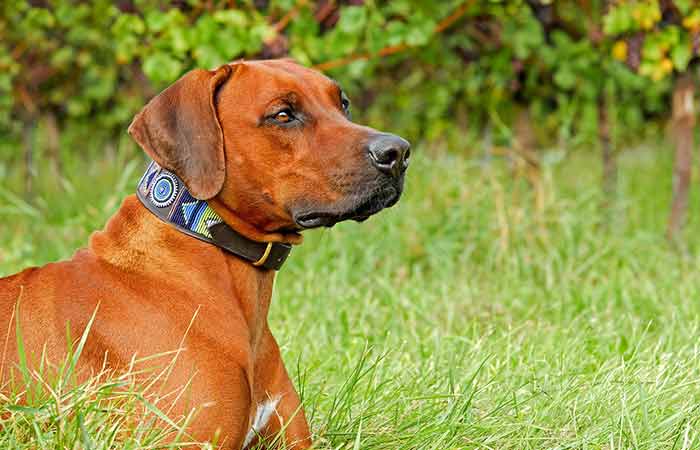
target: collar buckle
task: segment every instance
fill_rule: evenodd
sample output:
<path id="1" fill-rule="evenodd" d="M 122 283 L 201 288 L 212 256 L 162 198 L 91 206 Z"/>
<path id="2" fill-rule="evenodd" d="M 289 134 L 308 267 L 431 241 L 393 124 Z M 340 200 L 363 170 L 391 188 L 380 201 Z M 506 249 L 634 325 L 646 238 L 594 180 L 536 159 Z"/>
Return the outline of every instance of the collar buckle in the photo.
<path id="1" fill-rule="evenodd" d="M 264 265 L 267 260 L 271 252 L 271 251 L 273 244 L 272 242 L 268 242 L 265 250 L 262 256 L 257 261 L 253 262 L 252 261 L 252 265 L 258 267 Z"/>

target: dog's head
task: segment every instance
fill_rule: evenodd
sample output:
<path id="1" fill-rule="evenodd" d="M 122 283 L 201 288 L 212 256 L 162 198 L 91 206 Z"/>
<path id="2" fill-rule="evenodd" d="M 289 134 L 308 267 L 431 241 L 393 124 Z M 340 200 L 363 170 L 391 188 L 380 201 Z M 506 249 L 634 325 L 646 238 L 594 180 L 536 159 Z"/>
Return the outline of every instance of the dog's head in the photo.
<path id="1" fill-rule="evenodd" d="M 318 72 L 301 66 L 289 60 L 235 62 L 212 71 L 195 70 L 188 73 L 149 102 L 130 125 L 129 132 L 139 145 L 159 164 L 180 176 L 194 197 L 208 201 L 227 220 L 248 228 L 248 232 L 292 240 L 300 230 L 335 224 L 346 219 L 362 220 L 397 202 L 401 194 L 410 155 L 410 144 L 400 137 L 355 124 L 350 119 L 350 103 L 337 83 Z"/>

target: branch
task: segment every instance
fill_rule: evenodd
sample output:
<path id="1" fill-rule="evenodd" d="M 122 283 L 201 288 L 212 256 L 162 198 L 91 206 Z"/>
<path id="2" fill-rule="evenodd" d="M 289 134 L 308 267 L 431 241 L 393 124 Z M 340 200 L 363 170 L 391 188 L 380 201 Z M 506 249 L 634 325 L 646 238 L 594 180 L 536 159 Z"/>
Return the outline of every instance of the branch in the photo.
<path id="1" fill-rule="evenodd" d="M 412 47 L 406 43 L 384 47 L 376 53 L 359 53 L 315 65 L 314 68 L 321 71 L 325 71 L 347 65 L 355 61 L 362 60 L 368 60 L 376 56 L 383 57 L 402 52 Z M 467 11 L 473 2 L 473 0 L 466 0 L 450 14 L 437 24 L 433 31 L 434 34 L 439 34 L 443 32 L 460 19 Z"/>
<path id="2" fill-rule="evenodd" d="M 316 21 L 320 24 L 327 19 L 330 15 L 336 11 L 337 6 L 335 0 L 329 0 L 317 9 L 315 16 Z"/>
<path id="3" fill-rule="evenodd" d="M 300 10 L 302 8 L 307 5 L 307 0 L 298 0 L 294 6 L 278 21 L 271 26 L 274 32 L 267 40 L 266 38 L 266 43 L 273 41 L 286 27 L 292 19 L 296 17 Z"/>

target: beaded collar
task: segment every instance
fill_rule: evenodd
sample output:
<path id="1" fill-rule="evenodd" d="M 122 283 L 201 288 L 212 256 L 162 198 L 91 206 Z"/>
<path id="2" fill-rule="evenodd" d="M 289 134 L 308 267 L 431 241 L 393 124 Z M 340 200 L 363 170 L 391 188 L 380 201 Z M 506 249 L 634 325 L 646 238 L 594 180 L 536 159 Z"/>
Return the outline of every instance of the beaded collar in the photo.
<path id="1" fill-rule="evenodd" d="M 137 196 L 146 208 L 162 220 L 182 232 L 200 240 L 220 247 L 251 263 L 255 266 L 267 269 L 279 270 L 291 251 L 291 245 L 280 243 L 264 243 L 251 240 L 241 235 L 226 224 L 218 214 L 203 200 L 198 200 L 190 194 L 182 180 L 175 174 L 161 167 L 156 162 L 151 162 L 137 187 Z"/>

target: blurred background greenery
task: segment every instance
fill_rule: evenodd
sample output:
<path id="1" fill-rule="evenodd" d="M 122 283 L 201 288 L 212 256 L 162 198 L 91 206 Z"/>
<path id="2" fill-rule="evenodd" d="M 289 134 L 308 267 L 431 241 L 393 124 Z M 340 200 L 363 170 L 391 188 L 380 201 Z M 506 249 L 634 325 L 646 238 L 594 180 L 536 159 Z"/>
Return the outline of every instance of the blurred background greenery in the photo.
<path id="1" fill-rule="evenodd" d="M 59 176 L 73 157 L 114 156 L 130 119 L 148 99 L 192 67 L 212 68 L 234 59 L 292 57 L 306 65 L 314 66 L 338 79 L 354 99 L 356 119 L 381 129 L 390 129 L 411 139 L 440 145 L 468 157 L 505 157 L 537 171 L 551 148 L 600 154 L 605 189 L 614 197 L 617 153 L 670 128 L 678 142 L 674 214 L 669 220 L 669 232 L 674 235 L 683 223 L 689 180 L 694 94 L 694 64 L 700 43 L 700 6 L 692 0 L 492 0 L 391 0 L 182 0 L 169 2 L 154 0 L 35 0 L 3 2 L 0 12 L 0 176 L 24 183 L 28 193 L 39 169 L 36 160 L 48 160 L 53 174 Z M 93 145 L 85 149 L 85 135 Z"/>

